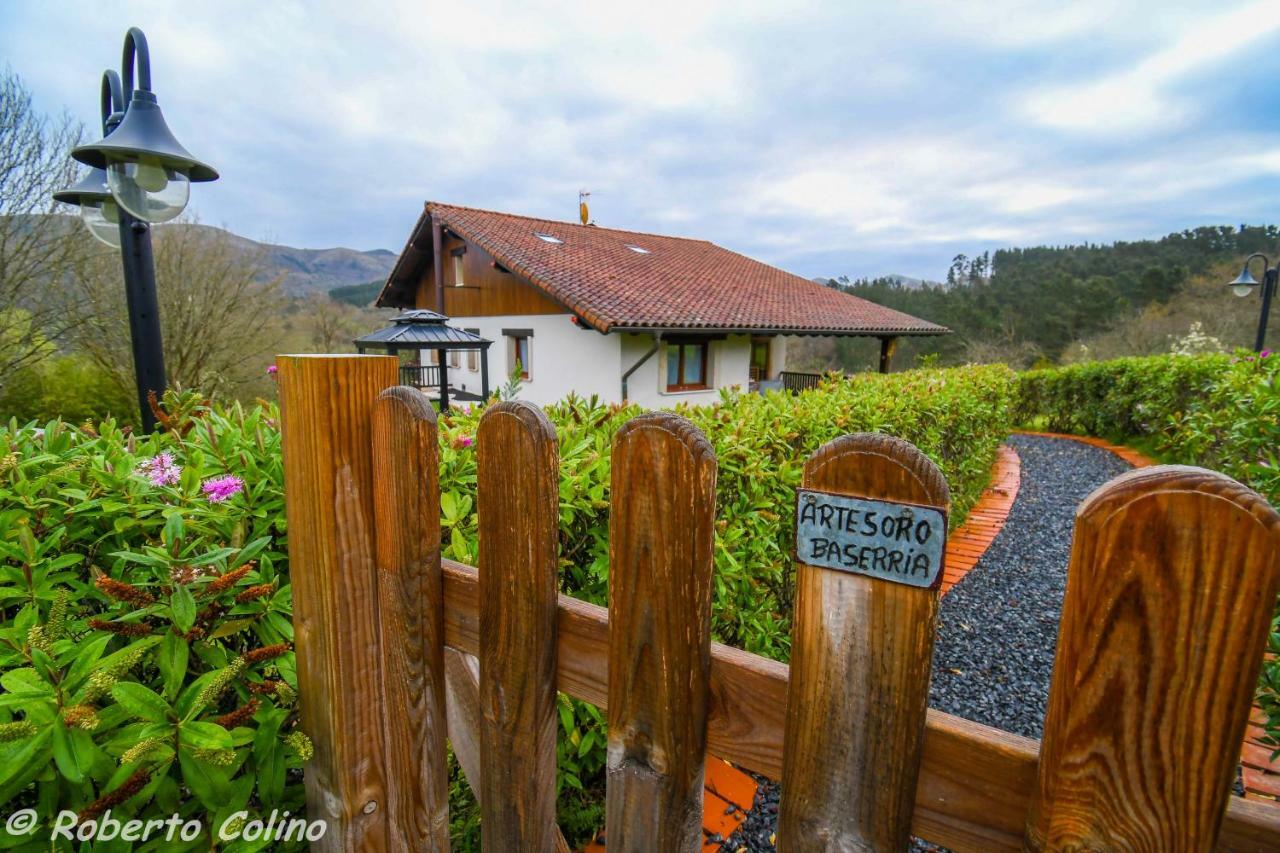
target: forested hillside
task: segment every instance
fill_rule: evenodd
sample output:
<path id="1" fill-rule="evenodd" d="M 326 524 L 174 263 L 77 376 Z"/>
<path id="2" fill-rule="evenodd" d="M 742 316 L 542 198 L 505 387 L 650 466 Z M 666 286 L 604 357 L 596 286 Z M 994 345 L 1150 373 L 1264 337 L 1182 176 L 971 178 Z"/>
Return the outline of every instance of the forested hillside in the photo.
<path id="1" fill-rule="evenodd" d="M 832 280 L 830 286 L 950 327 L 955 335 L 903 342 L 899 364 L 911 364 L 919 354 L 937 353 L 944 364 L 972 360 L 1005 360 L 1016 366 L 1042 359 L 1057 361 L 1071 344 L 1114 328 L 1149 306 L 1167 302 L 1213 266 L 1240 259 L 1253 251 L 1276 251 L 1280 227 L 1243 225 L 1198 227 L 1155 240 L 1002 250 L 972 258 L 957 256 L 944 284 L 907 288 L 891 280 Z M 856 342 L 839 344 L 831 355 L 838 361 L 866 361 Z"/>

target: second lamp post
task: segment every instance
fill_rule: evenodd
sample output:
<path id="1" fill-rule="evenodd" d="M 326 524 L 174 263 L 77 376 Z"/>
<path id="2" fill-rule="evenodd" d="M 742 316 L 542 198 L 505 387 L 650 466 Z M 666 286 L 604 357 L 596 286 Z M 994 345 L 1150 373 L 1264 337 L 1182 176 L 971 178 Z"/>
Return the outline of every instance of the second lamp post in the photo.
<path id="1" fill-rule="evenodd" d="M 1241 274 L 1228 285 L 1237 296 L 1246 297 L 1260 286 L 1262 303 L 1259 322 L 1256 334 L 1254 350 L 1259 353 L 1264 350 L 1271 303 L 1277 289 L 1277 281 L 1280 275 L 1276 267 L 1271 265 L 1266 256 L 1261 253 L 1254 253 L 1245 262 Z M 1259 283 L 1250 273 L 1250 265 L 1254 259 L 1262 259 L 1264 272 L 1263 281 Z"/>

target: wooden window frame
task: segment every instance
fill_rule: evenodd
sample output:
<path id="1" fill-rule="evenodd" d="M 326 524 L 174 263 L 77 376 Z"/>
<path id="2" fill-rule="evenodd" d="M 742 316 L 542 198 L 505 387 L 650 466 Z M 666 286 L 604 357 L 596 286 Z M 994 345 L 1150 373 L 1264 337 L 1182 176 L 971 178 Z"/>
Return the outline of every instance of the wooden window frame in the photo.
<path id="1" fill-rule="evenodd" d="M 466 360 L 467 368 L 466 369 L 473 372 L 478 370 L 478 350 L 474 349 L 467 350 Z M 467 328 L 466 331 L 479 337 L 480 333 L 479 328 Z"/>
<path id="2" fill-rule="evenodd" d="M 515 362 L 519 361 L 521 369 L 520 378 L 524 380 L 530 380 L 530 364 L 525 362 L 531 361 L 531 341 L 533 336 L 531 330 L 521 330 L 509 329 L 504 331 L 504 335 L 514 344 L 514 350 L 510 351 L 511 357 L 510 368 L 514 367 Z M 527 359 L 519 358 L 521 340 L 525 341 L 525 351 L 528 355 Z"/>
<path id="3" fill-rule="evenodd" d="M 465 257 L 464 253 L 455 251 L 452 255 L 453 267 L 454 287 L 465 287 Z"/>
<path id="4" fill-rule="evenodd" d="M 667 341 L 667 376 L 670 376 L 670 347 L 675 347 L 677 351 L 677 377 L 683 377 L 685 364 L 685 348 L 699 347 L 702 353 L 701 363 L 701 381 L 697 383 L 682 383 L 672 384 L 666 381 L 665 388 L 667 393 L 674 393 L 710 390 L 709 380 L 710 364 L 710 341 Z"/>

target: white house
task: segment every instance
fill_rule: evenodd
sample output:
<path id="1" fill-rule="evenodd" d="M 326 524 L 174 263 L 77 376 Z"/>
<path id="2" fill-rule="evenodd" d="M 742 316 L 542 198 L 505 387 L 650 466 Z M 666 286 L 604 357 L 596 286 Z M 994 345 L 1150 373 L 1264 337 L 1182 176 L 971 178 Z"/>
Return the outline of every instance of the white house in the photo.
<path id="1" fill-rule="evenodd" d="M 571 392 L 612 402 L 628 400 L 653 408 L 714 400 L 720 387 L 748 388 L 777 378 L 786 368 L 786 339 L 794 335 L 860 335 L 881 339 L 881 370 L 887 369 L 894 343 L 899 336 L 945 334 L 945 328 L 826 287 L 701 240 L 638 233 L 533 218 L 429 202 L 377 300 L 378 306 L 430 309 L 450 317 L 453 325 L 493 342 L 489 352 L 489 385 L 500 385 L 518 366 L 523 380 L 520 396 L 540 405 L 557 401 Z M 480 393 L 483 350 L 448 351 L 446 369 L 449 387 L 471 394 Z"/>

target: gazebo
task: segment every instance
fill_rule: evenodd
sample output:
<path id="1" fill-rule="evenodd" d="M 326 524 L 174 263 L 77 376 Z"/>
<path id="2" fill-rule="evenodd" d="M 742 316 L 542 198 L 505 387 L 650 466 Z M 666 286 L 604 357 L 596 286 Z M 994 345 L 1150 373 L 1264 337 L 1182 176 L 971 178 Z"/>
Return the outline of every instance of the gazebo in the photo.
<path id="1" fill-rule="evenodd" d="M 457 400 L 487 401 L 489 394 L 488 361 L 488 349 L 492 342 L 470 332 L 448 325 L 448 316 L 429 310 L 416 309 L 407 311 L 395 317 L 391 325 L 354 339 L 358 352 L 364 353 L 370 348 L 383 350 L 395 356 L 403 350 L 416 351 L 416 363 L 400 365 L 400 383 L 425 390 L 438 389 L 439 410 L 447 411 L 449 407 L 448 360 L 445 354 L 452 350 L 480 352 L 481 392 L 479 396 L 455 389 L 452 394 Z M 437 364 L 423 364 L 421 354 L 423 350 L 435 351 Z"/>

